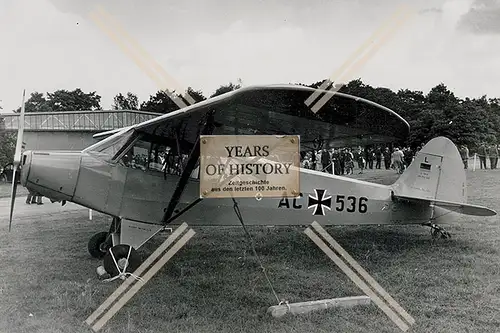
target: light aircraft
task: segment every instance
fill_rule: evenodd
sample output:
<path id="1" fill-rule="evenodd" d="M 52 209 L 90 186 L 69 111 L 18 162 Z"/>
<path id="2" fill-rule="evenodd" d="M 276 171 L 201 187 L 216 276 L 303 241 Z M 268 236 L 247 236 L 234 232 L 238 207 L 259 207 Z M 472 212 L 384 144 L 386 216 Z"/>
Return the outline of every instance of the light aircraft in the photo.
<path id="1" fill-rule="evenodd" d="M 292 84 L 245 87 L 129 127 L 97 134 L 102 140 L 81 151 L 19 151 L 24 122 L 21 118 L 14 165 L 20 165 L 22 185 L 54 201 L 65 203 L 69 201 L 113 217 L 109 231 L 99 232 L 88 241 L 88 250 L 93 257 L 103 258 L 105 270 L 112 275 L 119 274 L 109 254 L 111 248 L 117 261 L 128 258 L 128 271 L 132 272 L 141 264 L 136 250 L 166 226 L 187 221 L 189 225 L 227 226 L 241 224 L 235 214 L 233 199 L 200 198 L 199 162 L 200 158 L 200 135 L 300 135 L 300 148 L 302 152 L 321 147 L 343 147 L 397 142 L 405 139 L 409 133 L 409 124 L 392 110 L 368 100 L 345 94 L 320 90 L 320 94 L 335 94 L 316 114 L 303 103 L 316 89 Z M 419 151 L 414 160 L 393 185 L 382 185 L 308 169 L 300 169 L 300 194 L 294 198 L 238 198 L 238 204 L 247 225 L 306 225 L 314 220 L 323 225 L 392 225 L 419 224 L 429 226 L 434 236 L 450 236 L 439 224 L 455 219 L 457 213 L 480 216 L 496 216 L 496 211 L 467 202 L 466 176 L 460 155 L 454 143 L 445 137 L 438 137 L 431 140 Z M 13 183 L 10 223 L 12 223 L 16 183 Z M 21 117 L 25 117 L 23 104 Z"/>

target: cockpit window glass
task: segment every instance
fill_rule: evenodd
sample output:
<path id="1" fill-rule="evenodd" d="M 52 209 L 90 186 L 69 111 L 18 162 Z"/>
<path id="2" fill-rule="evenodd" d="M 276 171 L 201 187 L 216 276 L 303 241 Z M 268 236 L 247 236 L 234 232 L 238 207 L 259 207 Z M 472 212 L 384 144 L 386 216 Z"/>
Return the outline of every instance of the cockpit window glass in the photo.
<path id="1" fill-rule="evenodd" d="M 151 143 L 140 139 L 135 141 L 133 145 L 127 150 L 123 156 L 119 159 L 118 163 L 130 167 L 145 170 L 148 168 L 148 153 L 151 147 Z"/>
<path id="2" fill-rule="evenodd" d="M 181 175 L 187 163 L 188 154 L 182 152 L 178 153 L 178 147 L 175 145 L 169 145 L 161 142 L 165 139 L 145 134 L 139 136 L 134 142 L 118 159 L 118 164 L 131 168 L 141 170 L 150 173 L 162 173 L 166 175 Z M 191 174 L 191 178 L 199 178 L 198 172 Z"/>
<path id="3" fill-rule="evenodd" d="M 110 140 L 103 140 L 101 144 L 97 144 L 89 148 L 91 149 L 86 150 L 88 153 L 109 162 L 113 160 L 123 147 L 129 143 L 134 133 L 135 132 L 131 131 L 125 134 L 115 137 Z"/>

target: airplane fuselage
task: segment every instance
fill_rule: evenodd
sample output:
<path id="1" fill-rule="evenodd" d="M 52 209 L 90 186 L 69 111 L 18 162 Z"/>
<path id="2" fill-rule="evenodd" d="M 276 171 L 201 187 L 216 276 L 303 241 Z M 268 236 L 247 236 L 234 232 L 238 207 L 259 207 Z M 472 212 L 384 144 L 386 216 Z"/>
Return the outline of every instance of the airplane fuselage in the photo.
<path id="1" fill-rule="evenodd" d="M 162 219 L 180 176 L 156 171 L 129 167 L 116 163 L 109 163 L 89 154 L 78 152 L 34 152 L 26 154 L 27 158 L 23 165 L 22 182 L 24 186 L 55 200 L 66 200 L 112 216 L 143 222 L 158 224 Z M 251 225 L 304 225 L 316 221 L 325 225 L 415 224 L 424 223 L 430 219 L 432 209 L 427 205 L 401 205 L 392 199 L 392 187 L 301 168 L 300 177 L 301 194 L 296 198 L 238 198 L 237 202 L 246 224 Z M 180 217 L 174 224 L 185 221 L 193 225 L 241 225 L 234 211 L 232 198 L 217 199 L 207 197 Z M 200 197 L 199 180 L 193 176 L 189 181 L 184 190 L 176 212 Z"/>

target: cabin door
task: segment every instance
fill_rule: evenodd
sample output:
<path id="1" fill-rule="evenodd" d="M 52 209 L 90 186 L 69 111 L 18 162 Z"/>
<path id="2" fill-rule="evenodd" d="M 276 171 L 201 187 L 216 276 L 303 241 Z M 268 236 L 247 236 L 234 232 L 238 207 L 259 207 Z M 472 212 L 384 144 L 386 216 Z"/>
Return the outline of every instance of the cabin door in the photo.
<path id="1" fill-rule="evenodd" d="M 172 153 L 173 149 L 167 145 L 154 143 L 143 140 L 137 140 L 129 150 L 120 160 L 117 167 L 126 169 L 126 173 L 121 203 L 120 216 L 128 219 L 145 222 L 156 223 L 160 222 L 171 199 L 174 191 L 179 181 L 187 159 L 187 155 L 178 155 Z"/>

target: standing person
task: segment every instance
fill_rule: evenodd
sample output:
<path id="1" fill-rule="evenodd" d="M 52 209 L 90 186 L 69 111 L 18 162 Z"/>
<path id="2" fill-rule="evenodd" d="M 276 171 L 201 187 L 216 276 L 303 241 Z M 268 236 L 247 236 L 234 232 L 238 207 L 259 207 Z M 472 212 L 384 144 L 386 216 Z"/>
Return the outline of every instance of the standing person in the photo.
<path id="1" fill-rule="evenodd" d="M 353 174 L 354 164 L 354 157 L 351 151 L 351 149 L 347 149 L 345 155 L 345 162 L 346 174 L 348 175 Z"/>
<path id="2" fill-rule="evenodd" d="M 361 147 L 360 147 L 357 154 L 356 159 L 358 163 L 358 166 L 360 170 L 359 174 L 362 174 L 365 167 L 366 162 L 364 157 L 364 153 Z"/>
<path id="3" fill-rule="evenodd" d="M 332 165 L 330 155 L 327 149 L 323 149 L 321 157 L 322 164 L 323 168 L 323 171 L 332 174 Z"/>
<path id="4" fill-rule="evenodd" d="M 492 169 L 496 169 L 497 165 L 499 152 L 495 144 L 493 144 L 489 147 L 488 154 L 490 158 L 490 168 Z"/>
<path id="5" fill-rule="evenodd" d="M 36 196 L 34 192 L 32 190 L 28 190 L 29 192 L 26 200 L 26 204 L 31 204 L 36 202 L 35 199 L 36 201 Z"/>
<path id="6" fill-rule="evenodd" d="M 391 154 L 389 148 L 390 147 L 386 147 L 383 154 L 384 155 L 384 159 L 385 169 L 388 170 L 391 168 Z"/>
<path id="7" fill-rule="evenodd" d="M 382 155 L 381 147 L 380 146 L 376 146 L 378 147 L 375 150 L 375 155 L 376 163 L 375 168 L 377 169 L 381 169 L 381 165 Z"/>
<path id="8" fill-rule="evenodd" d="M 500 155 L 500 145 L 497 144 L 496 146 L 498 153 L 499 157 Z M 496 163 L 498 163 L 498 158 L 497 156 Z M 495 164 L 495 167 L 497 167 L 497 164 Z"/>
<path id="9" fill-rule="evenodd" d="M 412 162 L 413 158 L 413 152 L 410 147 L 408 147 L 403 150 L 404 158 L 405 168 L 409 167 Z"/>
<path id="10" fill-rule="evenodd" d="M 345 148 L 344 148 L 340 150 L 339 155 L 340 173 L 340 175 L 344 175 L 345 173 L 345 166 L 346 156 L 346 152 Z"/>
<path id="11" fill-rule="evenodd" d="M 339 175 L 341 174 L 340 159 L 340 155 L 339 150 L 332 149 L 332 158 L 334 169 L 334 173 L 335 175 Z"/>
<path id="12" fill-rule="evenodd" d="M 42 196 L 38 193 L 28 189 L 29 193 L 26 200 L 26 204 L 34 204 L 41 205 L 43 204 L 42 200 Z"/>
<path id="13" fill-rule="evenodd" d="M 469 151 L 466 145 L 462 145 L 460 150 L 460 154 L 464 165 L 464 169 L 468 169 L 468 168 Z"/>
<path id="14" fill-rule="evenodd" d="M 487 151 L 485 143 L 483 142 L 480 146 L 478 151 L 480 162 L 480 168 L 483 169 L 483 165 L 484 165 L 484 169 L 487 169 L 486 162 L 487 155 Z"/>
<path id="15" fill-rule="evenodd" d="M 404 155 L 402 151 L 397 147 L 396 147 L 392 155 L 392 163 L 395 167 L 396 171 L 400 174 L 402 174 L 404 170 Z"/>
<path id="16" fill-rule="evenodd" d="M 334 157 L 334 148 L 331 148 L 328 152 L 329 157 L 331 165 L 331 174 L 335 174 L 335 170 Z"/>
<path id="17" fill-rule="evenodd" d="M 41 195 L 38 193 L 36 193 L 36 201 L 37 205 L 43 205 L 42 199 L 42 195 Z"/>
<path id="18" fill-rule="evenodd" d="M 312 170 L 316 170 L 316 157 L 315 150 L 313 150 L 310 152 L 311 160 L 311 168 Z"/>
<path id="19" fill-rule="evenodd" d="M 365 150 L 367 163 L 367 168 L 372 169 L 373 169 L 374 155 L 374 153 L 371 147 Z"/>
<path id="20" fill-rule="evenodd" d="M 315 153 L 316 167 L 315 171 L 321 171 L 323 170 L 323 166 L 321 160 L 322 162 L 321 156 L 322 158 L 321 150 L 317 150 Z"/>

